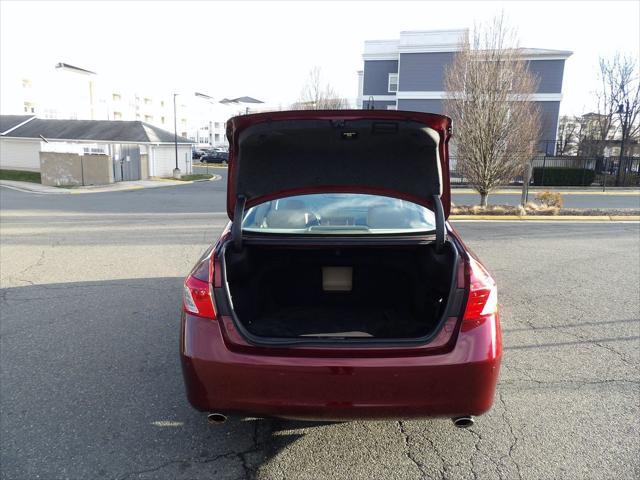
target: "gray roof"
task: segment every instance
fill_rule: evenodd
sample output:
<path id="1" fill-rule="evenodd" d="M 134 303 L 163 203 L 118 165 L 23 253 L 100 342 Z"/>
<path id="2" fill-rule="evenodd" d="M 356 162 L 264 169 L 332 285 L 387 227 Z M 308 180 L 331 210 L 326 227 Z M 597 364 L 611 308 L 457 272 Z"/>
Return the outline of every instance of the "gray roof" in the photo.
<path id="1" fill-rule="evenodd" d="M 232 99 L 225 98 L 219 102 L 225 104 L 232 103 L 265 103 L 261 101 L 252 97 L 246 96 L 236 98 Z"/>
<path id="2" fill-rule="evenodd" d="M 30 138 L 38 139 L 42 137 L 48 140 L 89 141 L 151 143 L 174 143 L 174 133 L 156 127 L 147 123 L 139 121 L 82 120 L 35 119 L 17 128 L 6 135 L 7 137 Z M 178 143 L 193 143 L 188 139 L 178 136 Z M 0 123 L 4 121 L 4 116 L 0 116 Z"/>
<path id="3" fill-rule="evenodd" d="M 519 48 L 519 50 L 522 55 L 541 56 L 551 56 L 568 57 L 572 55 L 573 51 L 561 50 L 550 49 L 532 48 Z"/>
<path id="4" fill-rule="evenodd" d="M 96 73 L 92 71 L 88 70 L 68 64 L 63 62 L 60 62 L 56 64 L 55 68 L 60 68 L 67 69 L 82 73 L 96 75 Z"/>
<path id="5" fill-rule="evenodd" d="M 0 115 L 0 134 L 3 134 L 8 131 L 24 122 L 28 121 L 29 119 L 34 117 L 34 115 Z"/>

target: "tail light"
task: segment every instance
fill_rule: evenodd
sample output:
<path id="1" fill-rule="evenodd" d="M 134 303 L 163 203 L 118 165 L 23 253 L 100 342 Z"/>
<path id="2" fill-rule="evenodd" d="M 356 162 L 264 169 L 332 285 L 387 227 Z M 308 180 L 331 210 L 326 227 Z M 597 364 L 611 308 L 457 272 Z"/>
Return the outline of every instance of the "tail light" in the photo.
<path id="1" fill-rule="evenodd" d="M 495 282 L 483 266 L 470 256 L 467 266 L 467 271 L 469 279 L 469 294 L 463 318 L 463 322 L 468 322 L 473 323 L 497 312 L 497 288 Z"/>
<path id="2" fill-rule="evenodd" d="M 213 250 L 210 255 L 205 256 L 194 268 L 185 280 L 183 294 L 183 307 L 185 312 L 212 320 L 216 319 L 216 311 L 213 296 L 213 285 L 220 283 L 220 277 L 217 273 L 216 257 Z"/>

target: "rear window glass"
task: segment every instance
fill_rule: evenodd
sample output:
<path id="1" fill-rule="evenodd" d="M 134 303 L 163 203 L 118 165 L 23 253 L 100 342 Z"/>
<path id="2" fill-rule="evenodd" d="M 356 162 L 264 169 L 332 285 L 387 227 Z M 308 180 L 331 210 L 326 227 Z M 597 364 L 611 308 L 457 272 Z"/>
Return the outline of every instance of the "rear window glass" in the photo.
<path id="1" fill-rule="evenodd" d="M 243 220 L 243 230 L 250 232 L 316 234 L 367 234 L 410 233 L 435 230 L 435 218 L 432 211 L 422 206 L 403 200 L 383 196 L 360 194 L 338 194 L 328 193 L 293 196 L 266 202 L 248 209 Z"/>

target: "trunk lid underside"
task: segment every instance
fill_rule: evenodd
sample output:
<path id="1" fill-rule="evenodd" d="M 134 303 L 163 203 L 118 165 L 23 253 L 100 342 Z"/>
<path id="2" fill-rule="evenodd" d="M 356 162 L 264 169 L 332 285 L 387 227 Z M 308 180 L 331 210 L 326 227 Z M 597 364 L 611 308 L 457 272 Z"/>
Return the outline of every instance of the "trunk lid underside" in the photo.
<path id="1" fill-rule="evenodd" d="M 380 111 L 321 111 L 279 112 L 235 117 L 229 120 L 227 133 L 230 144 L 227 208 L 229 218 L 234 219 L 240 198 L 243 209 L 275 198 L 312 193 L 334 192 L 378 194 L 403 199 L 434 209 L 434 197 L 441 199 L 445 218 L 449 215 L 450 203 L 447 143 L 450 129 L 450 119 L 446 116 L 413 112 Z"/>

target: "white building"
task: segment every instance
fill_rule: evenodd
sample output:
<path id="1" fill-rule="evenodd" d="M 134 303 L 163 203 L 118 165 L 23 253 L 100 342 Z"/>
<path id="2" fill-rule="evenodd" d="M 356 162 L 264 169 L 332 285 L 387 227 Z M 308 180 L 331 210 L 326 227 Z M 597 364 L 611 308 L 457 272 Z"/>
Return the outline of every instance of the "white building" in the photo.
<path id="1" fill-rule="evenodd" d="M 0 115 L 0 168 L 5 169 L 33 171 L 40 171 L 40 152 L 75 153 L 79 155 L 104 154 L 109 156 L 113 163 L 112 167 L 115 181 L 126 180 L 137 180 L 152 177 L 171 177 L 176 164 L 183 174 L 192 173 L 191 156 L 192 144 L 185 138 L 177 137 L 177 156 L 173 133 L 138 121 L 79 120 L 43 119 L 27 115 Z"/>
<path id="2" fill-rule="evenodd" d="M 193 92 L 182 92 L 175 95 L 176 118 L 174 123 L 174 92 L 156 91 L 152 87 L 136 88 L 129 84 L 109 80 L 92 71 L 65 63 L 58 63 L 53 69 L 16 78 L 5 79 L 8 84 L 3 84 L 0 113 L 6 115 L 35 115 L 42 119 L 70 119 L 140 121 L 171 132 L 175 129 L 178 135 L 194 142 L 196 146 L 202 148 L 228 145 L 225 134 L 227 119 L 235 115 L 259 111 L 268 108 L 260 101 L 247 96 L 233 99 L 217 99 L 205 94 Z"/>

